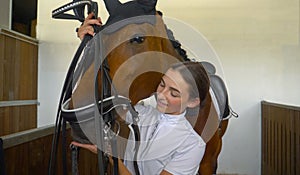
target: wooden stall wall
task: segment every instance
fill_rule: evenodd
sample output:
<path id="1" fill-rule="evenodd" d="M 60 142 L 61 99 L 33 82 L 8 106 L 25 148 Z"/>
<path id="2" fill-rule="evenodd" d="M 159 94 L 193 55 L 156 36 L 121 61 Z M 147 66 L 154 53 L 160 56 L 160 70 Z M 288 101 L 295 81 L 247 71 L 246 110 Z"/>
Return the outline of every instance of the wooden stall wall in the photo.
<path id="1" fill-rule="evenodd" d="M 38 44 L 37 40 L 15 32 L 6 30 L 0 28 L 0 136 L 18 132 L 37 127 L 37 88 Z"/>
<path id="2" fill-rule="evenodd" d="M 5 169 L 6 175 L 41 175 L 48 174 L 48 167 L 50 158 L 52 141 L 54 130 L 54 126 L 50 126 L 37 128 L 37 84 L 38 62 L 38 41 L 32 38 L 18 33 L 0 28 L 0 138 L 3 139 L 4 164 L 4 168 L 0 165 L 0 172 Z M 97 156 L 89 151 L 81 149 L 79 154 L 78 167 L 80 174 L 99 174 L 97 163 Z M 63 175 L 62 158 L 62 153 L 61 142 L 59 144 L 57 159 L 56 174 Z M 67 167 L 68 174 L 71 174 L 71 152 L 68 148 Z M 67 135 L 67 144 L 71 143 L 71 134 L 69 129 Z"/>
<path id="3" fill-rule="evenodd" d="M 5 170 L 7 175 L 44 175 L 48 174 L 48 168 L 50 157 L 53 134 L 54 130 L 54 126 L 49 126 L 47 127 L 39 128 L 13 134 L 2 137 L 3 138 Z M 84 149 L 80 149 L 79 154 L 78 164 L 79 174 L 87 175 L 94 174 L 99 174 L 98 170 L 97 161 L 97 155 L 90 152 Z M 60 141 L 58 149 L 56 172 L 57 175 L 63 175 L 61 143 Z M 67 149 L 67 168 L 68 174 L 72 174 L 71 163 L 71 153 L 70 149 Z M 67 147 L 71 141 L 70 130 L 67 130 Z"/>
<path id="4" fill-rule="evenodd" d="M 261 160 L 262 164 L 262 175 L 299 175 L 300 173 L 300 111 L 300 107 L 296 107 L 265 102 L 265 100 L 262 104 L 262 156 Z"/>

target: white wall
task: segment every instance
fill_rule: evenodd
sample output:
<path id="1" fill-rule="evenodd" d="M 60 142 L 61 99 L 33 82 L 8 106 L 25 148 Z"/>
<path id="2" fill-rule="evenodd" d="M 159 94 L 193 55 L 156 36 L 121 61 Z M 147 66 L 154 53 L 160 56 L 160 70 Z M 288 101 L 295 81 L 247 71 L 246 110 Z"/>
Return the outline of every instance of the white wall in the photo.
<path id="1" fill-rule="evenodd" d="M 54 0 L 52 1 L 38 1 L 37 30 L 37 37 L 39 41 L 39 52 L 38 95 L 40 105 L 38 109 L 38 126 L 42 126 L 54 123 L 56 116 L 57 107 L 65 76 L 72 59 L 80 43 L 80 42 L 75 31 L 76 27 L 79 27 L 81 23 L 79 21 L 71 20 L 63 20 L 53 19 L 51 16 L 53 10 L 67 3 L 71 2 L 71 0 Z M 103 16 L 104 20 L 107 18 L 107 14 L 104 10 L 103 4 L 99 3 L 99 7 L 101 11 L 99 16 Z"/>
<path id="2" fill-rule="evenodd" d="M 11 23 L 11 0 L 1 0 L 0 7 L 0 28 L 10 29 Z"/>
<path id="3" fill-rule="evenodd" d="M 183 21 L 194 27 L 206 37 L 219 56 L 228 88 L 232 108 L 239 114 L 240 118 L 231 120 L 224 139 L 224 143 L 219 162 L 218 173 L 231 173 L 255 175 L 260 173 L 261 140 L 260 101 L 264 100 L 292 105 L 300 106 L 300 75 L 299 16 L 299 0 L 254 0 L 250 1 L 242 0 L 188 0 L 188 2 L 181 0 L 159 0 L 158 9 L 164 12 L 164 16 L 175 18 Z M 59 6 L 69 2 L 61 0 L 38 1 L 38 15 L 37 36 L 40 41 L 39 56 L 39 99 L 40 103 L 38 125 L 42 126 L 54 122 L 58 99 L 68 65 L 79 43 L 74 30 L 80 23 L 73 21 L 55 20 L 51 19 L 51 11 Z M 107 16 L 102 5 L 100 7 L 101 15 L 105 20 Z"/>

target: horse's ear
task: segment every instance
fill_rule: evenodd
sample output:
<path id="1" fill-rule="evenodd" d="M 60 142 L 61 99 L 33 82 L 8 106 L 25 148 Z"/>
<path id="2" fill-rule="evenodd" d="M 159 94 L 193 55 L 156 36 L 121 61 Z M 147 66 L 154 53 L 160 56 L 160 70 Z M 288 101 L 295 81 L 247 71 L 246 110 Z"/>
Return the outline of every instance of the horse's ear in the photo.
<path id="1" fill-rule="evenodd" d="M 149 11 L 150 10 L 154 9 L 157 3 L 157 0 L 137 0 L 138 3 L 147 7 L 148 9 L 149 7 Z"/>
<path id="2" fill-rule="evenodd" d="M 118 7 L 122 5 L 122 3 L 118 0 L 104 0 L 105 5 L 107 10 L 110 16 L 111 15 L 112 15 L 116 13 L 117 12 L 115 12 Z"/>

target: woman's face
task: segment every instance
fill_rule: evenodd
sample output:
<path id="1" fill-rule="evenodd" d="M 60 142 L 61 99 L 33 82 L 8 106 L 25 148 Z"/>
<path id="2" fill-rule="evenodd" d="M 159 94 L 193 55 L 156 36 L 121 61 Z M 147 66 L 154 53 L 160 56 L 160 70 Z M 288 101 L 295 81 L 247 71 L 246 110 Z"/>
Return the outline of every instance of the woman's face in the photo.
<path id="1" fill-rule="evenodd" d="M 174 115 L 181 114 L 188 107 L 193 107 L 195 101 L 194 100 L 189 98 L 189 84 L 187 84 L 179 72 L 175 70 L 171 69 L 169 69 L 162 78 L 161 82 L 160 83 L 157 88 L 157 107 L 156 107 L 160 112 Z"/>

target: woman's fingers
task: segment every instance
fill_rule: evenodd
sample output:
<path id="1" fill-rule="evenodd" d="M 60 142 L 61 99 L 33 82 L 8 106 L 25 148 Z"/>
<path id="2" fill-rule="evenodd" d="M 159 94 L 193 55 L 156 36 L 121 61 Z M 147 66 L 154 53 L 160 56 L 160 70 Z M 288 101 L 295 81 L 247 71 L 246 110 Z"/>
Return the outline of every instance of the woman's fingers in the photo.
<path id="1" fill-rule="evenodd" d="M 73 141 L 73 142 L 70 143 L 73 144 L 75 146 L 83 148 L 88 150 L 96 154 L 97 154 L 97 146 L 96 145 L 88 144 L 84 144 Z"/>
<path id="2" fill-rule="evenodd" d="M 92 36 L 94 36 L 94 30 L 92 26 L 90 25 L 86 25 L 88 26 L 81 26 L 78 30 L 77 34 L 80 39 L 82 40 L 86 34 L 88 34 Z"/>
<path id="3" fill-rule="evenodd" d="M 84 24 L 83 22 L 83 26 L 88 25 L 95 25 L 93 24 L 98 25 L 102 25 L 102 22 L 100 17 L 99 17 L 96 19 L 94 19 L 94 15 L 95 14 L 91 13 L 85 18 Z"/>
<path id="4" fill-rule="evenodd" d="M 95 32 L 93 27 L 91 26 L 93 25 L 97 25 L 101 26 L 102 24 L 101 18 L 99 17 L 96 19 L 94 19 L 94 15 L 95 14 L 91 13 L 85 18 L 85 20 L 78 30 L 77 32 L 77 36 L 82 40 L 86 34 L 88 34 L 92 36 L 93 36 Z"/>
<path id="5" fill-rule="evenodd" d="M 88 22 L 87 20 L 85 24 L 88 25 L 102 25 L 101 19 L 100 18 L 98 19 L 89 19 Z"/>

